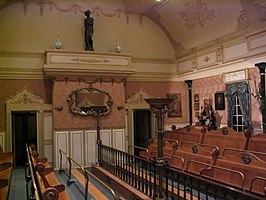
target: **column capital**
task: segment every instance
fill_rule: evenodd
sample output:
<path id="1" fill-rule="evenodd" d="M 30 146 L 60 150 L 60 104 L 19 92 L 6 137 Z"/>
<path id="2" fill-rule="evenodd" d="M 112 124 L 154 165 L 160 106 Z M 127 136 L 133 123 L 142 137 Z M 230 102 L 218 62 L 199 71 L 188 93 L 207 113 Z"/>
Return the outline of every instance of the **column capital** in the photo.
<path id="1" fill-rule="evenodd" d="M 260 72 L 261 73 L 265 74 L 266 66 L 266 62 L 260 62 L 262 63 L 258 63 L 254 65 L 259 68 Z"/>
<path id="2" fill-rule="evenodd" d="M 192 86 L 192 80 L 187 80 L 183 81 L 188 85 L 188 88 L 191 88 Z"/>

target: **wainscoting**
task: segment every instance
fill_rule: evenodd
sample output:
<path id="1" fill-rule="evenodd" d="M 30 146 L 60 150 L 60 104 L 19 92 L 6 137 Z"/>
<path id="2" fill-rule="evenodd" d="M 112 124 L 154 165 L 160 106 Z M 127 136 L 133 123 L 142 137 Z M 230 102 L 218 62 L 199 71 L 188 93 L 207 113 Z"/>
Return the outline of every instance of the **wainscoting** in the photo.
<path id="1" fill-rule="evenodd" d="M 89 166 L 96 162 L 97 156 L 97 147 L 96 143 L 97 135 L 96 130 L 76 130 L 72 131 L 54 131 L 54 167 L 59 169 L 60 156 L 59 149 L 63 150 L 67 154 L 73 158 L 76 161 L 84 166 Z M 105 145 L 124 151 L 126 150 L 125 143 L 125 129 L 108 129 L 106 130 L 101 130 L 100 132 L 102 143 Z M 64 155 L 62 161 L 63 166 L 67 166 L 67 161 Z"/>

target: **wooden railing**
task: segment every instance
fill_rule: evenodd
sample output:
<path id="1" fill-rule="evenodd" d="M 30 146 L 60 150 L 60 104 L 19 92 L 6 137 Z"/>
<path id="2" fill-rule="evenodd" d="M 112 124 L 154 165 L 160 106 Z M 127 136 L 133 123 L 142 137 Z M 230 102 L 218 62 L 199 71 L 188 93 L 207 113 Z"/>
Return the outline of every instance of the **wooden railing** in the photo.
<path id="1" fill-rule="evenodd" d="M 112 189 L 106 184 L 90 172 L 84 168 L 84 167 L 64 152 L 63 150 L 59 149 L 60 157 L 60 161 L 59 166 L 60 166 L 59 170 L 60 174 L 63 170 L 64 171 L 62 164 L 63 159 L 63 155 L 65 156 L 68 162 L 68 184 L 75 181 L 76 180 L 72 179 L 72 175 L 73 163 L 75 163 L 82 172 L 85 180 L 84 197 L 85 200 L 87 200 L 88 194 L 89 177 L 91 177 L 99 183 L 110 193 L 114 200 L 120 199 L 121 200 L 124 198 L 118 198 L 113 189 Z"/>
<path id="2" fill-rule="evenodd" d="M 265 195 L 255 194 L 247 190 L 243 189 L 243 182 L 240 187 L 216 181 L 207 177 L 204 177 L 199 174 L 194 174 L 190 173 L 185 170 L 181 170 L 171 166 L 170 167 L 166 161 L 164 164 L 164 180 L 163 189 L 166 199 L 175 199 L 179 198 L 190 199 L 207 199 L 211 197 L 215 199 L 242 199 L 240 200 L 260 199 L 265 198 Z M 153 198 L 156 198 L 158 190 L 158 181 L 157 168 L 155 160 L 149 160 L 123 152 L 101 144 L 99 147 L 101 150 L 100 158 L 101 162 L 99 164 L 100 166 L 123 181 L 149 196 Z M 239 174 L 241 179 L 244 179 L 244 175 L 238 172 L 234 173 Z M 208 168 L 213 165 L 206 164 Z M 215 167 L 221 169 L 221 167 Z"/>

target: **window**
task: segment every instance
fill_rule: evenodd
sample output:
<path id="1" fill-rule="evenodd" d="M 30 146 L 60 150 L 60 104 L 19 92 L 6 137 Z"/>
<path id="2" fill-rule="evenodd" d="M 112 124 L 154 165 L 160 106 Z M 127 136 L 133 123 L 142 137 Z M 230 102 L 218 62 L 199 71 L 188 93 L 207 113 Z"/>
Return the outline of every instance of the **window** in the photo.
<path id="1" fill-rule="evenodd" d="M 242 113 L 240 107 L 239 100 L 238 96 L 235 97 L 236 99 L 234 107 L 233 122 L 233 129 L 238 132 L 243 132 L 245 129 L 245 125 L 243 123 L 243 118 Z"/>

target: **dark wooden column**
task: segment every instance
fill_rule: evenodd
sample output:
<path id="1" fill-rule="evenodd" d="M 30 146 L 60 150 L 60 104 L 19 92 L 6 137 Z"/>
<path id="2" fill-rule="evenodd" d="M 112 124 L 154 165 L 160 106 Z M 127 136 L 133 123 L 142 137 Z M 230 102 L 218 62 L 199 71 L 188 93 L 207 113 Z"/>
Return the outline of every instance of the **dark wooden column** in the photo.
<path id="1" fill-rule="evenodd" d="M 149 104 L 152 111 L 156 119 L 157 130 L 155 130 L 156 136 L 157 136 L 158 148 L 158 155 L 156 161 L 156 165 L 158 177 L 158 190 L 155 190 L 157 194 L 154 194 L 155 199 L 158 200 L 165 199 L 163 192 L 164 188 L 163 187 L 163 177 L 165 161 L 163 157 L 163 145 L 164 125 L 164 116 L 167 111 L 167 105 L 175 100 L 171 98 L 153 98 L 151 99 L 145 99 L 145 101 Z"/>
<path id="2" fill-rule="evenodd" d="M 188 86 L 188 91 L 189 89 L 188 93 L 189 97 L 189 122 L 191 126 L 192 124 L 192 120 L 193 122 L 192 117 L 192 80 L 186 80 L 185 82 Z"/>
<path id="3" fill-rule="evenodd" d="M 259 88 L 260 98 L 260 109 L 262 116 L 263 129 L 263 133 L 265 133 L 266 135 L 266 89 L 265 80 L 266 62 L 261 62 L 263 63 L 258 63 L 254 65 L 259 68 L 260 72 L 260 84 Z"/>

